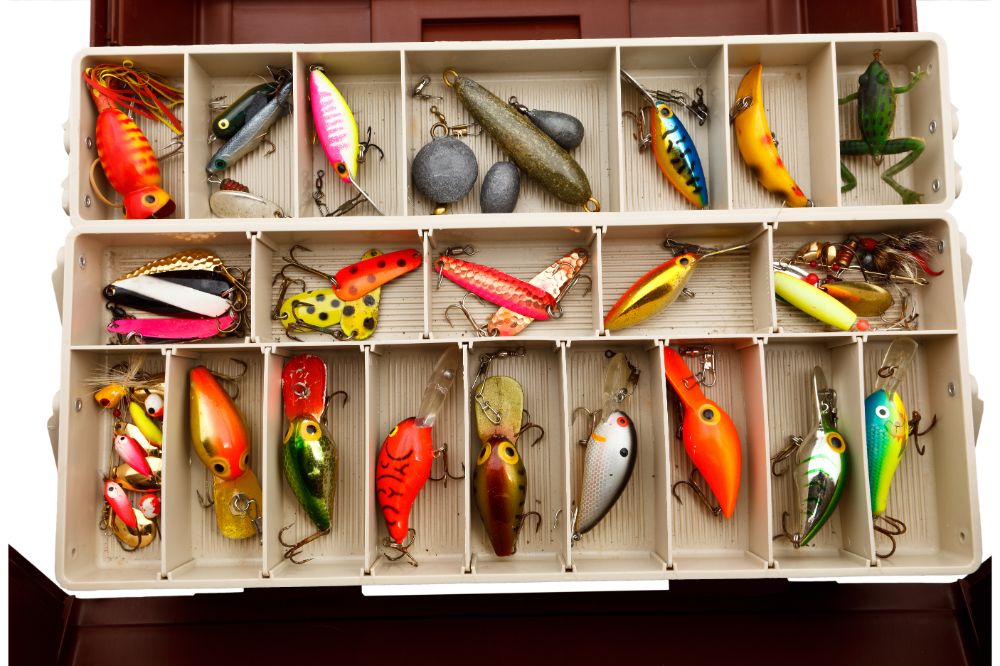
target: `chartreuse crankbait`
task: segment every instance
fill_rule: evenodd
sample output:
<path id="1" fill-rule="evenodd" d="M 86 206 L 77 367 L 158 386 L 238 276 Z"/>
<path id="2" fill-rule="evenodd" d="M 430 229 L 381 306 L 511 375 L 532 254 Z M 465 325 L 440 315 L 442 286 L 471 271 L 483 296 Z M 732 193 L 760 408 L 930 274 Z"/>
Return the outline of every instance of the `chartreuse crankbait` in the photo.
<path id="1" fill-rule="evenodd" d="M 859 78 L 858 91 L 838 100 L 841 105 L 857 100 L 857 119 L 861 134 L 861 139 L 843 139 L 840 143 L 841 157 L 870 155 L 875 165 L 880 166 L 885 155 L 908 153 L 905 157 L 886 170 L 881 177 L 901 198 L 904 204 L 920 203 L 923 195 L 901 185 L 893 178 L 914 163 L 925 149 L 925 140 L 919 137 L 888 138 L 893 126 L 896 109 L 896 96 L 910 91 L 923 77 L 926 73 L 917 68 L 906 85 L 894 87 L 889 72 L 880 61 L 881 51 L 877 49 L 873 52 L 873 60 Z M 842 192 L 848 192 L 856 187 L 858 181 L 841 160 Z"/>
<path id="2" fill-rule="evenodd" d="M 623 408 L 623 403 L 631 396 L 640 375 L 638 368 L 632 365 L 624 353 L 613 354 L 604 375 L 603 404 L 600 410 L 591 414 L 594 425 L 587 441 L 580 492 L 577 498 L 572 539 L 577 541 L 594 528 L 611 510 L 625 489 L 633 473 L 637 457 L 637 434 L 634 422 Z"/>
<path id="3" fill-rule="evenodd" d="M 836 428 L 837 422 L 836 391 L 828 385 L 823 369 L 816 365 L 812 373 L 812 386 L 816 411 L 816 425 L 809 437 L 792 436 L 788 446 L 772 458 L 772 473 L 778 477 L 785 472 L 777 470 L 781 462 L 791 457 L 795 469 L 793 479 L 798 489 L 799 510 L 798 531 L 790 533 L 785 525 L 788 513 L 782 515 L 783 536 L 796 548 L 807 546 L 822 528 L 838 505 L 847 477 L 847 445 L 844 437 Z"/>
<path id="4" fill-rule="evenodd" d="M 357 181 L 357 171 L 362 145 L 355 116 L 343 95 L 326 75 L 325 70 L 320 64 L 309 66 L 311 109 L 317 136 L 329 161 L 338 177 L 344 182 L 354 187 L 363 198 L 368 201 L 379 215 L 383 214 L 373 200 L 360 186 Z"/>
<path id="5" fill-rule="evenodd" d="M 308 561 L 295 559 L 302 547 L 329 532 L 337 477 L 337 454 L 334 442 L 321 423 L 326 406 L 327 367 L 323 360 L 313 355 L 299 355 L 288 360 L 283 368 L 281 384 L 285 416 L 289 423 L 281 447 L 281 464 L 289 487 L 316 527 L 316 532 L 293 544 L 286 544 L 281 536 L 292 526 L 285 526 L 278 535 L 279 542 L 286 547 L 284 558 L 298 564 Z"/>
<path id="6" fill-rule="evenodd" d="M 183 103 L 183 91 L 169 85 L 158 75 L 135 68 L 127 59 L 121 66 L 103 64 L 88 68 L 82 73 L 98 111 L 95 135 L 98 157 L 90 166 L 90 183 L 94 194 L 111 208 L 123 208 L 127 219 L 166 218 L 174 212 L 176 204 L 162 187 L 159 163 L 147 138 L 126 111 L 163 122 L 177 135 L 183 135 L 181 123 L 170 109 Z M 111 186 L 123 196 L 123 203 L 117 204 L 106 198 L 97 185 L 94 171 L 99 161 Z"/>
<path id="7" fill-rule="evenodd" d="M 729 519 L 734 513 L 740 487 L 742 463 L 739 434 L 730 416 L 716 403 L 705 396 L 700 387 L 700 380 L 688 367 L 679 353 L 670 346 L 664 348 L 664 361 L 666 377 L 681 403 L 683 411 L 682 433 L 685 449 L 696 469 L 704 478 L 719 504 L 715 508 L 710 505 L 702 490 L 691 480 L 680 481 L 674 484 L 673 491 L 676 497 L 676 485 L 691 485 L 716 516 L 720 513 Z"/>
<path id="8" fill-rule="evenodd" d="M 462 76 L 452 68 L 443 73 L 444 83 L 456 92 L 459 101 L 500 147 L 525 173 L 536 181 L 551 194 L 564 202 L 581 206 L 588 211 L 600 211 L 600 203 L 593 197 L 589 180 L 581 167 L 568 152 L 517 110 L 472 79 Z"/>
<path id="9" fill-rule="evenodd" d="M 383 442 L 377 454 L 375 473 L 376 499 L 390 535 L 382 541 L 385 558 L 393 560 L 406 556 L 412 565 L 418 564 L 408 552 L 416 535 L 409 525 L 410 511 L 417 496 L 429 478 L 434 457 L 440 452 L 434 449 L 433 428 L 449 391 L 462 370 L 462 354 L 459 346 L 449 346 L 438 359 L 426 387 L 416 416 L 405 419 L 394 426 Z M 386 553 L 391 550 L 399 554 L 393 557 Z"/>
<path id="10" fill-rule="evenodd" d="M 224 538 L 243 539 L 259 534 L 259 523 L 262 494 L 259 481 L 249 465 L 250 443 L 245 423 L 235 404 L 210 371 L 203 366 L 197 366 L 189 371 L 190 393 L 190 421 L 192 445 L 195 453 L 213 475 L 213 493 L 217 525 Z"/>
<path id="11" fill-rule="evenodd" d="M 869 479 L 873 517 L 885 514 L 889 490 L 909 438 L 909 424 L 907 412 L 900 395 L 897 390 L 914 358 L 918 347 L 917 343 L 909 339 L 898 339 L 891 344 L 885 356 L 873 391 L 865 400 L 866 447 L 868 462 Z"/>
<path id="12" fill-rule="evenodd" d="M 650 141 L 655 159 L 661 171 L 671 185 L 689 202 L 698 209 L 707 208 L 709 201 L 706 176 L 694 142 L 684 125 L 670 106 L 663 100 L 656 97 L 625 70 L 620 70 L 621 79 L 635 88 L 650 104 Z"/>
<path id="13" fill-rule="evenodd" d="M 757 237 L 767 230 L 763 229 L 745 243 L 725 248 L 710 248 L 687 244 L 680 244 L 668 239 L 663 244 L 665 248 L 672 249 L 677 253 L 673 258 L 650 270 L 636 281 L 615 303 L 604 318 L 604 328 L 609 331 L 616 331 L 636 325 L 659 313 L 675 301 L 685 290 L 686 285 L 698 264 L 711 257 L 747 248 Z"/>
<path id="14" fill-rule="evenodd" d="M 737 145 L 745 163 L 761 185 L 767 190 L 783 198 L 788 207 L 803 207 L 813 205 L 789 173 L 778 152 L 774 135 L 769 127 L 764 106 L 762 82 L 763 70 L 761 63 L 751 68 L 740 82 L 731 114 Z"/>

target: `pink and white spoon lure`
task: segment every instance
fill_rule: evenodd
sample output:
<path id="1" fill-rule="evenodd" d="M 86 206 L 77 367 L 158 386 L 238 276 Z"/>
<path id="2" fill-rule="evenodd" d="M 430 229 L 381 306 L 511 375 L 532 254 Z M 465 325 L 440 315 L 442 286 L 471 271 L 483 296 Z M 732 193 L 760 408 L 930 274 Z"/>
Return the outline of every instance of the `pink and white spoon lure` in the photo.
<path id="1" fill-rule="evenodd" d="M 310 99 L 314 123 L 318 138 L 330 163 L 341 180 L 353 186 L 374 208 L 381 215 L 381 211 L 367 193 L 358 185 L 356 178 L 360 148 L 358 127 L 353 113 L 343 95 L 326 75 L 322 65 L 310 65 Z"/>

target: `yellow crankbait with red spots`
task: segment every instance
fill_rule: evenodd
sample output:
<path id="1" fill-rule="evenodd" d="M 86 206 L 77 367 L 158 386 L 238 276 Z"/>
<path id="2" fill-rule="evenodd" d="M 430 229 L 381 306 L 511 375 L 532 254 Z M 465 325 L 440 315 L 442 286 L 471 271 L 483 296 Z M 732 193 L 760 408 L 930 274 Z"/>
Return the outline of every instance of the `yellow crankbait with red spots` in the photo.
<path id="1" fill-rule="evenodd" d="M 183 92 L 170 86 L 157 76 L 134 68 L 131 62 L 127 61 L 121 66 L 105 64 L 85 69 L 83 75 L 99 112 L 95 132 L 98 159 L 111 186 L 124 197 L 121 205 L 108 201 L 97 187 L 93 177 L 96 161 L 91 168 L 91 185 L 95 195 L 111 207 L 123 207 L 127 219 L 163 218 L 172 214 L 176 207 L 171 197 L 162 187 L 159 164 L 148 139 L 132 119 L 122 109 L 164 122 L 175 133 L 182 134 L 181 123 L 169 109 L 183 102 Z"/>
<path id="2" fill-rule="evenodd" d="M 787 170 L 778 152 L 776 143 L 768 123 L 764 107 L 762 86 L 763 70 L 761 64 L 755 64 L 745 75 L 738 88 L 732 114 L 732 122 L 738 147 L 746 165 L 765 189 L 783 198 L 788 207 L 803 207 L 813 205 Z"/>

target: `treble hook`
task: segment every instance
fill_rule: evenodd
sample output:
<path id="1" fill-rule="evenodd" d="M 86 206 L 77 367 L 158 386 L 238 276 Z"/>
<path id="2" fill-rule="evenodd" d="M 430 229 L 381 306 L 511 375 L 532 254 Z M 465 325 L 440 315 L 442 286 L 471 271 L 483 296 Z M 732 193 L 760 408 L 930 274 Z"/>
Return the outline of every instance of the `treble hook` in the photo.
<path id="1" fill-rule="evenodd" d="M 378 557 L 383 557 L 390 562 L 394 562 L 406 557 L 409 564 L 417 568 L 418 563 L 413 556 L 409 553 L 409 549 L 413 544 L 415 540 L 415 530 L 411 528 L 407 531 L 407 536 L 402 544 L 395 543 L 390 537 L 384 537 L 381 544 L 382 550 Z M 388 555 L 388 550 L 395 551 L 399 555 L 392 556 Z"/>
<path id="2" fill-rule="evenodd" d="M 538 424 L 532 423 L 529 422 L 521 427 L 521 428 L 515 435 L 515 440 L 517 440 L 526 432 L 533 429 L 539 430 L 539 433 L 535 440 L 530 443 L 529 448 L 534 446 L 540 442 L 545 436 L 545 431 L 543 427 Z"/>
<path id="3" fill-rule="evenodd" d="M 446 442 L 441 448 L 434 451 L 432 456 L 436 458 L 440 457 L 443 461 L 444 473 L 438 477 L 430 476 L 429 479 L 433 481 L 444 481 L 445 487 L 447 484 L 447 479 L 462 480 L 465 476 L 465 465 L 463 461 L 461 465 L 463 471 L 460 476 L 453 475 L 449 470 L 448 455 L 448 446 Z"/>
<path id="4" fill-rule="evenodd" d="M 519 522 L 517 529 L 520 529 L 523 525 L 524 520 L 529 516 L 533 516 L 537 518 L 536 527 L 534 531 L 536 534 L 540 531 L 542 523 L 542 517 L 540 513 L 536 511 L 532 511 L 523 513 L 518 516 Z"/>
<path id="5" fill-rule="evenodd" d="M 290 278 L 283 272 L 290 266 L 286 265 L 274 276 L 272 283 L 272 289 L 280 278 L 282 283 L 275 301 L 275 305 L 271 314 L 271 320 L 282 321 L 287 318 L 280 313 L 280 309 L 285 299 L 289 286 L 296 284 L 301 285 L 301 291 L 306 291 L 306 284 L 304 280 L 300 278 Z"/>
<path id="6" fill-rule="evenodd" d="M 630 118 L 635 122 L 637 129 L 633 131 L 632 136 L 639 142 L 638 149 L 640 153 L 648 149 L 652 142 L 652 133 L 645 130 L 645 111 L 643 110 L 638 114 L 630 110 L 622 111 L 622 116 Z"/>
<path id="7" fill-rule="evenodd" d="M 688 479 L 679 481 L 673 484 L 672 489 L 672 493 L 679 503 L 683 505 L 681 498 L 677 492 L 677 486 L 682 485 L 688 486 L 692 489 L 696 496 L 711 512 L 716 517 L 720 516 L 722 512 L 721 506 L 713 506 L 705 491 L 698 485 L 695 479 L 698 474 L 697 468 L 693 468 Z"/>
<path id="8" fill-rule="evenodd" d="M 771 471 L 774 477 L 781 477 L 787 470 L 785 469 L 778 470 L 780 464 L 791 457 L 794 460 L 795 455 L 804 442 L 803 438 L 799 436 L 791 436 L 789 439 L 789 444 L 771 459 Z"/>
<path id="9" fill-rule="evenodd" d="M 926 447 L 919 444 L 919 437 L 923 436 L 930 432 L 937 424 L 937 418 L 936 414 L 933 415 L 931 423 L 925 430 L 919 432 L 919 427 L 922 417 L 919 411 L 915 410 L 912 413 L 912 417 L 909 422 L 909 429 L 914 440 L 914 445 L 915 449 L 920 456 L 924 455 L 926 451 Z"/>
<path id="10" fill-rule="evenodd" d="M 371 139 L 372 131 L 371 126 L 368 126 L 366 134 L 366 139 L 359 144 L 358 164 L 364 163 L 366 154 L 369 149 L 374 149 L 378 151 L 380 161 L 384 159 L 384 152 L 378 145 L 373 143 Z"/>
<path id="11" fill-rule="evenodd" d="M 300 244 L 295 244 L 288 250 L 288 256 L 281 257 L 287 264 L 312 275 L 328 280 L 336 290 L 340 286 L 335 277 L 331 275 L 302 263 L 294 254 L 298 250 L 312 252 L 311 249 Z"/>
<path id="12" fill-rule="evenodd" d="M 445 308 L 444 315 L 450 327 L 454 328 L 454 324 L 450 317 L 450 312 L 452 308 L 458 309 L 468 321 L 477 335 L 481 337 L 494 337 L 499 335 L 499 330 L 495 329 L 491 332 L 488 328 L 488 324 L 479 324 L 475 319 L 465 302 L 469 296 L 474 296 L 480 300 L 484 305 L 488 305 L 488 302 L 480 296 L 471 292 L 467 292 L 463 297 L 460 302 L 451 304 Z"/>
<path id="13" fill-rule="evenodd" d="M 776 541 L 781 538 L 786 538 L 792 544 L 795 549 L 798 549 L 801 545 L 801 534 L 796 532 L 795 534 L 790 533 L 787 527 L 787 519 L 789 518 L 789 514 L 786 510 L 782 515 L 782 533 L 775 535 L 772 539 L 772 541 Z"/>
<path id="14" fill-rule="evenodd" d="M 897 518 L 884 514 L 877 516 L 873 519 L 873 530 L 884 535 L 890 540 L 892 546 L 889 552 L 884 555 L 876 551 L 876 556 L 880 559 L 887 559 L 895 553 L 897 546 L 896 537 L 906 534 L 907 528 L 904 522 Z M 880 518 L 889 525 L 884 527 L 875 522 Z"/>
<path id="15" fill-rule="evenodd" d="M 243 493 L 235 493 L 230 502 L 230 512 L 235 516 L 244 517 L 248 517 L 258 536 L 259 541 L 262 541 L 263 532 L 262 527 L 262 519 L 258 502 L 254 499 Z M 254 509 L 254 515 L 250 515 L 252 509 Z"/>
<path id="16" fill-rule="evenodd" d="M 207 495 L 203 496 L 200 491 L 196 489 L 196 495 L 198 498 L 199 505 L 204 509 L 212 507 L 215 503 L 214 497 L 211 496 L 206 489 L 206 494 Z M 206 496 L 209 497 L 208 501 L 204 500 Z"/>
<path id="17" fill-rule="evenodd" d="M 294 321 L 286 330 L 294 328 L 296 332 L 304 331 L 310 331 L 329 335 L 339 341 L 348 341 L 354 338 L 355 332 L 348 335 L 339 329 L 321 327 L 309 323 L 301 319 L 297 314 L 297 309 L 301 307 L 308 307 L 310 303 L 302 301 L 292 301 L 292 313 Z"/>
<path id="18" fill-rule="evenodd" d="M 588 438 L 584 439 L 578 440 L 578 444 L 582 446 L 586 446 L 589 438 L 589 434 L 593 432 L 602 413 L 600 409 L 592 411 L 582 406 L 576 408 L 573 412 L 571 423 L 575 424 L 576 418 L 579 412 L 583 412 L 586 414 L 589 421 L 588 426 Z"/>
<path id="19" fill-rule="evenodd" d="M 303 564 L 315 559 L 311 557 L 303 560 L 297 560 L 296 557 L 300 555 L 304 546 L 330 533 L 330 529 L 318 531 L 293 544 L 286 543 L 282 538 L 284 533 L 289 529 L 294 526 L 294 522 L 283 527 L 279 532 L 277 537 L 280 544 L 286 549 L 283 555 L 283 559 L 287 559 L 294 564 Z"/>

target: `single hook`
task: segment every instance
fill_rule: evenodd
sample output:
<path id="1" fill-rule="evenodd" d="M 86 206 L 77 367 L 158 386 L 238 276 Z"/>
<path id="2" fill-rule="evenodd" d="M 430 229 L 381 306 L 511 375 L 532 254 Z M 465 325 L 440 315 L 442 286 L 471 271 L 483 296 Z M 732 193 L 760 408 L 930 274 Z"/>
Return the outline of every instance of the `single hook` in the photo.
<path id="1" fill-rule="evenodd" d="M 282 537 L 287 530 L 294 526 L 294 522 L 282 528 L 279 532 L 277 537 L 280 544 L 286 549 L 283 555 L 283 559 L 287 559 L 294 564 L 303 564 L 312 560 L 312 557 L 302 560 L 295 559 L 302 553 L 302 548 L 306 545 L 330 533 L 330 529 L 317 531 L 312 534 L 293 544 L 286 543 Z"/>
<path id="2" fill-rule="evenodd" d="M 335 277 L 331 275 L 302 263 L 294 254 L 298 250 L 312 252 L 311 249 L 300 244 L 295 244 L 288 250 L 288 256 L 282 258 L 286 263 L 307 273 L 311 274 L 329 281 L 335 289 L 340 286 Z"/>
<path id="3" fill-rule="evenodd" d="M 586 290 L 581 297 L 585 297 L 591 293 L 593 285 L 593 279 L 588 275 L 578 274 L 568 283 L 559 295 L 555 299 L 557 304 L 561 302 L 569 293 L 581 279 L 588 282 Z"/>
<path id="4" fill-rule="evenodd" d="M 698 472 L 697 468 L 693 468 L 688 479 L 679 481 L 673 484 L 672 489 L 672 493 L 679 503 L 683 504 L 682 500 L 677 491 L 677 487 L 681 485 L 689 486 L 693 491 L 698 499 L 709 509 L 714 516 L 720 516 L 722 512 L 721 506 L 713 506 L 705 491 L 697 484 L 696 479 Z"/>
<path id="5" fill-rule="evenodd" d="M 271 315 L 271 320 L 282 321 L 287 317 L 282 315 L 280 311 L 282 305 L 284 301 L 289 287 L 295 284 L 299 285 L 302 292 L 306 291 L 306 284 L 304 280 L 300 278 L 290 278 L 283 273 L 290 265 L 285 265 L 274 277 L 272 281 L 272 289 L 279 279 L 283 282 L 279 289 Z"/>
<path id="6" fill-rule="evenodd" d="M 789 514 L 786 510 L 782 515 L 782 520 L 781 524 L 782 528 L 782 533 L 774 536 L 772 540 L 775 541 L 781 538 L 785 538 L 792 544 L 795 549 L 798 549 L 801 545 L 801 533 L 790 533 L 787 527 L 787 519 L 789 518 Z"/>
<path id="7" fill-rule="evenodd" d="M 887 559 L 893 555 L 897 548 L 896 537 L 906 534 L 907 528 L 905 524 L 902 520 L 884 514 L 873 519 L 873 527 L 874 531 L 885 535 L 890 541 L 892 545 L 888 553 L 883 554 L 876 551 L 876 556 L 880 559 Z M 882 526 L 877 522 L 880 517 L 888 526 Z"/>
<path id="8" fill-rule="evenodd" d="M 771 471 L 774 477 L 781 477 L 787 470 L 783 468 L 779 471 L 779 467 L 781 463 L 791 458 L 791 464 L 795 464 L 795 456 L 804 442 L 803 438 L 797 435 L 789 437 L 789 443 L 777 454 L 771 458 Z"/>
<path id="9" fill-rule="evenodd" d="M 542 523 L 542 517 L 540 513 L 536 511 L 531 511 L 529 512 L 525 512 L 518 516 L 519 521 L 518 526 L 518 530 L 522 527 L 525 519 L 530 516 L 533 516 L 537 518 L 536 527 L 534 531 L 536 534 L 540 531 Z"/>
<path id="10" fill-rule="evenodd" d="M 556 530 L 558 526 L 560 517 L 564 510 L 560 508 L 555 511 L 553 515 L 552 525 L 551 529 Z"/>
<path id="11" fill-rule="evenodd" d="M 535 439 L 529 446 L 529 448 L 534 446 L 540 442 L 545 436 L 545 431 L 543 427 L 538 424 L 532 423 L 529 422 L 521 427 L 521 429 L 515 434 L 515 440 L 519 439 L 525 432 L 534 429 L 538 429 L 539 433 Z"/>
<path id="12" fill-rule="evenodd" d="M 433 481 L 443 481 L 447 486 L 447 479 L 462 480 L 465 476 L 465 465 L 463 461 L 461 465 L 463 470 L 461 475 L 454 475 L 449 471 L 448 454 L 448 446 L 446 442 L 438 449 L 433 452 L 433 458 L 442 458 L 444 469 L 444 473 L 438 477 L 430 476 L 429 479 Z"/>
<path id="13" fill-rule="evenodd" d="M 226 387 L 227 392 L 233 400 L 238 399 L 240 394 L 240 386 L 238 382 L 247 374 L 248 368 L 248 364 L 244 361 L 235 357 L 229 357 L 231 362 L 240 367 L 236 374 L 227 374 L 220 371 L 213 371 L 212 373 L 220 383 Z"/>

